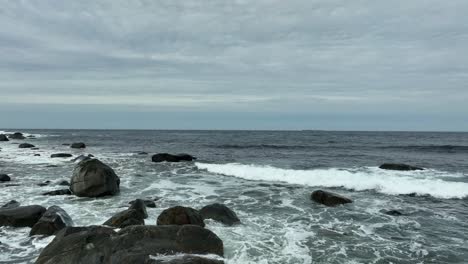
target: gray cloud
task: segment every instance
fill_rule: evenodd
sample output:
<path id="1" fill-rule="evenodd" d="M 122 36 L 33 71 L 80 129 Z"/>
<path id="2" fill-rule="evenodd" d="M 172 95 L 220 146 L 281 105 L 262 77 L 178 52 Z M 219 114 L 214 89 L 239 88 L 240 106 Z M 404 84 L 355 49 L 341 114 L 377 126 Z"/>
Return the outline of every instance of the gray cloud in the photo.
<path id="1" fill-rule="evenodd" d="M 400 116 L 409 113 L 416 116 L 434 113 L 450 116 L 468 112 L 468 90 L 465 86 L 468 82 L 468 18 L 468 2 L 463 0 L 445 1 L 425 0 L 397 1 L 277 0 L 243 1 L 188 0 L 184 1 L 115 0 L 83 1 L 35 0 L 0 0 L 0 104 L 8 104 L 10 109 L 33 105 L 49 106 L 60 105 L 72 105 L 137 106 L 149 111 L 172 110 L 182 111 L 248 113 L 259 112 L 271 115 L 279 111 L 304 115 L 322 113 L 344 114 L 351 113 L 365 123 L 367 113 Z M 468 129 L 455 125 L 453 129 Z M 374 121 L 369 119 L 369 128 Z"/>

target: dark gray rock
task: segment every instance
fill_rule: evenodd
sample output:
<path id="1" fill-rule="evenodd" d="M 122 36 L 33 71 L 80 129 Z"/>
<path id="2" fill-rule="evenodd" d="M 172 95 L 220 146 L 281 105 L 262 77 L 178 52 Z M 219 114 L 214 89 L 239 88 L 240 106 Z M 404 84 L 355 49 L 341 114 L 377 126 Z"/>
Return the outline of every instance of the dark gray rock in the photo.
<path id="1" fill-rule="evenodd" d="M 79 149 L 86 148 L 86 147 L 85 143 L 80 142 L 78 143 L 72 143 L 70 147 L 70 148 L 74 148 Z"/>
<path id="2" fill-rule="evenodd" d="M 8 137 L 11 139 L 17 139 L 21 140 L 26 138 L 24 136 L 23 134 L 19 132 L 15 132 L 15 133 L 9 135 Z"/>
<path id="3" fill-rule="evenodd" d="M 35 146 L 29 143 L 22 143 L 21 145 L 20 143 L 18 147 L 21 148 L 34 148 Z"/>
<path id="4" fill-rule="evenodd" d="M 71 160 L 76 163 L 77 163 L 81 162 L 85 160 L 90 160 L 93 156 L 94 158 L 94 156 L 90 154 L 88 155 L 81 155 Z"/>
<path id="5" fill-rule="evenodd" d="M 42 195 L 52 196 L 63 195 L 70 195 L 73 193 L 69 190 L 71 189 L 63 189 L 59 190 L 56 190 L 43 193 Z"/>
<path id="6" fill-rule="evenodd" d="M 148 215 L 146 210 L 146 206 L 145 202 L 141 199 L 136 199 L 136 200 L 132 202 L 129 208 L 131 210 L 135 210 L 142 216 L 140 217 L 144 219 L 148 218 Z"/>
<path id="7" fill-rule="evenodd" d="M 0 142 L 2 142 L 9 141 L 8 137 L 4 134 L 0 134 Z"/>
<path id="8" fill-rule="evenodd" d="M 73 173 L 70 184 L 70 188 L 73 194 L 82 197 L 97 197 L 109 195 L 114 195 L 119 193 L 120 178 L 115 173 L 113 169 L 96 159 L 91 159 L 89 160 L 85 160 L 77 164 L 73 171 Z"/>
<path id="9" fill-rule="evenodd" d="M 57 184 L 57 185 L 64 186 L 68 186 L 71 184 L 66 180 L 61 180 L 63 181 L 59 181 Z"/>
<path id="10" fill-rule="evenodd" d="M 124 211 L 120 212 L 113 216 L 105 222 L 102 224 L 104 225 L 113 227 L 118 228 L 122 228 L 133 225 L 143 225 L 145 224 L 144 219 L 139 211 L 131 209 L 129 209 Z"/>
<path id="11" fill-rule="evenodd" d="M 70 216 L 61 208 L 57 206 L 50 206 L 47 210 L 42 216 L 39 220 L 32 228 L 29 235 L 31 236 L 36 235 L 47 235 L 45 236 L 53 235 L 57 232 L 64 228 L 68 226 L 73 226 L 73 222 Z"/>
<path id="12" fill-rule="evenodd" d="M 0 209 L 11 209 L 16 208 L 20 206 L 20 203 L 19 202 L 15 200 L 12 200 L 2 206 Z"/>
<path id="13" fill-rule="evenodd" d="M 152 156 L 152 161 L 155 162 L 165 162 L 163 161 L 170 162 L 190 161 L 191 161 L 197 158 L 187 154 L 180 154 L 174 155 L 166 153 L 160 153 Z"/>
<path id="14" fill-rule="evenodd" d="M 156 208 L 156 203 L 152 200 L 148 199 L 144 199 L 143 201 L 146 207 L 155 208 Z M 132 205 L 137 201 L 135 200 L 128 203 L 130 204 L 131 205 Z"/>
<path id="15" fill-rule="evenodd" d="M 179 253 L 194 254 L 215 254 L 221 256 L 223 255 L 223 243 L 216 234 L 208 230 L 198 226 L 189 225 L 181 226 L 142 226 L 135 225 L 124 228 L 117 233 L 110 228 L 102 227 L 68 227 L 59 232 L 54 239 L 41 253 L 35 264 L 67 264 L 71 263 L 75 264 L 116 264 L 139 263 L 151 263 L 149 256 L 162 254 L 171 255 Z"/>
<path id="16" fill-rule="evenodd" d="M 39 154 L 34 154 L 34 156 L 42 156 Z"/>
<path id="17" fill-rule="evenodd" d="M 236 214 L 231 209 L 224 205 L 222 204 L 216 203 L 214 204 L 208 205 L 199 210 L 200 215 L 205 219 L 212 219 L 214 220 L 230 226 L 236 224 L 240 223 L 240 221 Z"/>
<path id="18" fill-rule="evenodd" d="M 205 224 L 202 217 L 198 211 L 192 208 L 180 206 L 176 206 L 165 210 L 158 216 L 157 221 L 157 225 L 197 225 L 203 227 L 205 226 Z"/>
<path id="19" fill-rule="evenodd" d="M 396 210 L 391 210 L 383 212 L 388 215 L 395 216 L 399 216 L 403 215 L 400 211 Z"/>
<path id="20" fill-rule="evenodd" d="M 51 158 L 66 158 L 74 156 L 72 154 L 64 153 L 55 153 L 57 154 L 53 154 L 52 153 Z"/>
<path id="21" fill-rule="evenodd" d="M 32 205 L 30 206 L 22 206 L 14 208 L 6 209 L 0 209 L 0 226 L 24 227 L 32 227 L 41 218 L 43 214 L 46 210 L 44 207 L 36 205 Z"/>
<path id="22" fill-rule="evenodd" d="M 352 203 L 352 200 L 350 199 L 337 194 L 321 190 L 316 190 L 318 191 L 314 191 L 311 195 L 311 199 L 316 202 L 328 206 L 337 206 L 342 204 L 351 203 Z"/>
<path id="23" fill-rule="evenodd" d="M 398 164 L 390 163 L 387 163 L 383 164 L 378 168 L 388 170 L 408 171 L 421 170 L 425 170 L 422 168 L 413 166 L 405 164 Z"/>
<path id="24" fill-rule="evenodd" d="M 6 174 L 0 174 L 0 182 L 6 182 L 11 180 L 11 178 Z"/>

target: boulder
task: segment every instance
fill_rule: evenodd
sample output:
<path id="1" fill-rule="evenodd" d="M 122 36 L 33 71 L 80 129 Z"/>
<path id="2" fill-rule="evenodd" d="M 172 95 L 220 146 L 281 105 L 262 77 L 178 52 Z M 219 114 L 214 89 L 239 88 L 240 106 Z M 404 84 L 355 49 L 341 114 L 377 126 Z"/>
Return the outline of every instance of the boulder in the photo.
<path id="1" fill-rule="evenodd" d="M 399 216 L 403 215 L 400 211 L 396 210 L 391 210 L 383 212 L 388 215 L 395 216 Z"/>
<path id="2" fill-rule="evenodd" d="M 114 195 L 119 193 L 120 178 L 115 173 L 113 169 L 96 159 L 91 159 L 89 160 L 85 160 L 77 164 L 73 171 L 73 172 L 70 184 L 70 190 L 76 195 L 82 197 L 97 197 L 109 195 Z"/>
<path id="3" fill-rule="evenodd" d="M 69 190 L 71 189 L 63 189 L 59 190 L 56 190 L 43 193 L 42 195 L 52 196 L 63 195 L 70 195 L 73 193 Z"/>
<path id="4" fill-rule="evenodd" d="M 390 163 L 387 163 L 383 164 L 378 168 L 388 170 L 408 171 L 420 170 L 424 170 L 423 168 L 419 167 L 417 167 L 405 164 L 398 164 Z"/>
<path id="5" fill-rule="evenodd" d="M 337 206 L 342 204 L 351 203 L 352 203 L 352 200 L 350 199 L 337 194 L 321 190 L 316 190 L 318 191 L 314 191 L 311 195 L 311 199 L 316 202 L 327 206 Z"/>
<path id="6" fill-rule="evenodd" d="M 37 205 L 32 205 L 30 206 L 21 206 L 13 208 L 7 209 L 0 209 L 0 226 L 24 227 L 33 227 L 42 216 L 46 210 L 44 207 Z"/>
<path id="7" fill-rule="evenodd" d="M 66 180 L 62 180 L 58 182 L 57 185 L 64 186 L 68 186 L 71 184 Z"/>
<path id="8" fill-rule="evenodd" d="M 64 153 L 55 153 L 57 154 L 53 154 L 52 153 L 51 158 L 66 158 L 74 156 L 72 154 Z"/>
<path id="9" fill-rule="evenodd" d="M 174 155 L 166 153 L 159 153 L 161 154 L 156 154 L 152 156 L 152 161 L 155 162 L 165 162 L 163 161 L 170 162 L 190 161 L 191 161 L 197 158 L 187 154 L 180 154 Z"/>
<path id="10" fill-rule="evenodd" d="M 22 143 L 21 145 L 20 143 L 18 147 L 21 148 L 34 148 L 35 146 L 29 143 Z"/>
<path id="11" fill-rule="evenodd" d="M 34 156 L 42 156 L 39 154 L 34 154 Z"/>
<path id="12" fill-rule="evenodd" d="M 155 208 L 156 208 L 156 204 L 153 200 L 147 199 L 143 200 L 143 201 L 146 207 Z M 137 201 L 135 200 L 128 203 L 130 204 L 131 205 L 132 205 Z"/>
<path id="13" fill-rule="evenodd" d="M 2 206 L 1 208 L 0 206 L 0 209 L 9 209 L 16 208 L 20 206 L 20 203 L 19 202 L 15 200 L 12 200 Z"/>
<path id="14" fill-rule="evenodd" d="M 4 134 L 0 134 L 0 142 L 2 142 L 9 141 L 8 137 Z"/>
<path id="15" fill-rule="evenodd" d="M 113 216 L 105 222 L 104 221 L 103 225 L 114 227 L 117 228 L 122 228 L 133 225 L 143 225 L 145 224 L 144 219 L 139 211 L 133 209 L 129 209 L 124 211 L 120 212 Z"/>
<path id="16" fill-rule="evenodd" d="M 6 182 L 11 180 L 11 178 L 6 174 L 0 174 L 0 182 Z"/>
<path id="17" fill-rule="evenodd" d="M 86 145 L 84 143 L 80 142 L 78 143 L 72 143 L 70 146 L 70 148 L 74 148 L 79 149 L 86 148 Z"/>
<path id="18" fill-rule="evenodd" d="M 192 208 L 180 206 L 176 206 L 165 210 L 158 216 L 157 221 L 157 225 L 197 225 L 203 227 L 205 226 L 205 224 L 202 217 L 198 211 Z"/>
<path id="19" fill-rule="evenodd" d="M 36 235 L 47 235 L 45 236 L 53 235 L 57 232 L 64 228 L 68 226 L 73 226 L 73 222 L 70 216 L 61 208 L 57 206 L 50 206 L 47 210 L 42 216 L 39 220 L 32 228 L 29 235 L 31 236 Z"/>
<path id="20" fill-rule="evenodd" d="M 19 132 L 15 132 L 15 133 L 9 135 L 8 137 L 11 139 L 17 139 L 21 140 L 26 138 L 24 136 L 23 134 Z"/>
<path id="21" fill-rule="evenodd" d="M 148 226 L 134 225 L 122 229 L 117 233 L 110 228 L 102 227 L 68 227 L 57 233 L 56 237 L 48 246 L 44 248 L 37 260 L 35 264 L 42 264 L 89 263 L 95 264 L 100 263 L 104 264 L 151 263 L 150 256 L 163 255 L 172 255 L 180 253 L 184 254 L 215 254 L 221 256 L 223 255 L 223 243 L 219 237 L 211 231 L 198 226 L 189 225 L 181 226 Z"/>
<path id="22" fill-rule="evenodd" d="M 212 219 L 214 220 L 230 226 L 236 224 L 240 223 L 240 221 L 236 214 L 231 209 L 224 205 L 222 204 L 216 203 L 214 204 L 208 205 L 199 210 L 199 212 L 203 219 Z"/>
<path id="23" fill-rule="evenodd" d="M 141 199 L 136 199 L 136 200 L 132 202 L 129 208 L 131 210 L 136 210 L 141 216 L 144 219 L 148 218 L 148 215 L 146 210 L 146 206 L 145 202 Z"/>

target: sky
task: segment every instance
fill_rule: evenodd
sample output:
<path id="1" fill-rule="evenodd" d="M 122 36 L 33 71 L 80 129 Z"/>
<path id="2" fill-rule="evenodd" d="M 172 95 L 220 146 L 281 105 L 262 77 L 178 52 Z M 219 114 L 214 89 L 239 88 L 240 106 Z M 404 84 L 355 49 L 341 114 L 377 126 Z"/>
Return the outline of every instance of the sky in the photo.
<path id="1" fill-rule="evenodd" d="M 0 0 L 0 128 L 91 128 L 114 129 L 256 129 L 387 130 L 468 131 L 468 0 L 411 0 L 378 1 L 372 0 L 236 0 L 230 1 L 208 0 L 203 1 L 187 0 Z"/>

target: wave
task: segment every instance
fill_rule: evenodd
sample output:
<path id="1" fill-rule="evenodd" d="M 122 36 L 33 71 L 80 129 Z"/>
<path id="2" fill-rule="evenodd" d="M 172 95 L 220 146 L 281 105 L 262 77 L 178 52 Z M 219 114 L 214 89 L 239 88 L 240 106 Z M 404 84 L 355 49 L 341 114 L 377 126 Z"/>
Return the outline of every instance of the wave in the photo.
<path id="1" fill-rule="evenodd" d="M 371 167 L 352 169 L 339 169 L 335 168 L 325 169 L 301 170 L 283 169 L 270 166 L 248 165 L 235 163 L 223 164 L 218 164 L 196 163 L 196 166 L 209 172 L 251 180 L 269 181 L 273 181 L 310 186 L 335 187 L 342 187 L 346 189 L 359 191 L 370 190 L 374 190 L 381 193 L 392 195 L 408 194 L 415 193 L 421 195 L 430 195 L 437 198 L 463 198 L 468 196 L 468 183 L 453 180 L 461 179 L 466 175 L 433 170 L 416 171 L 410 172 L 388 171 L 379 169 L 375 167 Z"/>

